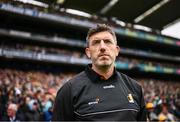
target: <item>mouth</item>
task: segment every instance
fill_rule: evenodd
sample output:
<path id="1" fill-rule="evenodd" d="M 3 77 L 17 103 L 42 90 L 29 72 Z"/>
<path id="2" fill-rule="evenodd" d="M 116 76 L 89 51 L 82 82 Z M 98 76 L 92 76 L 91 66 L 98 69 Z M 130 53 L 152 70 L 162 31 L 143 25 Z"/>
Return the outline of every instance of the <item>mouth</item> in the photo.
<path id="1" fill-rule="evenodd" d="M 99 54 L 98 57 L 102 57 L 107 56 L 109 57 L 109 55 L 107 54 Z"/>
<path id="2" fill-rule="evenodd" d="M 101 60 L 105 60 L 109 59 L 110 55 L 106 54 L 101 54 L 98 56 Z"/>

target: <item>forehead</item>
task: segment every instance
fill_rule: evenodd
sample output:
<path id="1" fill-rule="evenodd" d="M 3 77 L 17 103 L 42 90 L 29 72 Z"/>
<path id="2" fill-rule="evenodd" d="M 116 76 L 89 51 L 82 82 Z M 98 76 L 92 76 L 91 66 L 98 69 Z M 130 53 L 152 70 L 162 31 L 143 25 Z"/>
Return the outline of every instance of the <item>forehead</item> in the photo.
<path id="1" fill-rule="evenodd" d="M 8 109 L 15 109 L 16 107 L 16 105 L 12 104 L 11 103 L 8 107 Z"/>
<path id="2" fill-rule="evenodd" d="M 14 111 L 14 108 L 12 107 L 8 107 L 7 111 L 8 110 L 10 110 Z"/>
<path id="3" fill-rule="evenodd" d="M 113 40 L 115 38 L 113 36 L 110 32 L 106 31 L 102 31 L 104 32 L 99 32 L 92 35 L 89 39 L 89 40 L 102 39 L 109 39 Z"/>

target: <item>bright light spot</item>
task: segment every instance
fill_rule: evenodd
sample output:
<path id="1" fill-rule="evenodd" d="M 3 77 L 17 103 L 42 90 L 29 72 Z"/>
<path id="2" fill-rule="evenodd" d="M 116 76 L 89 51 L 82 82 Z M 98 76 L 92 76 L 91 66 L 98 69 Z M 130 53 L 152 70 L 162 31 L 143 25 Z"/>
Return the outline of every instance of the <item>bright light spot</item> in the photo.
<path id="1" fill-rule="evenodd" d="M 15 0 L 13 1 L 17 1 L 30 4 L 39 6 L 43 7 L 48 8 L 48 4 L 43 3 L 35 0 Z"/>
<path id="2" fill-rule="evenodd" d="M 151 28 L 141 25 L 140 25 L 134 24 L 136 25 L 133 25 L 135 29 L 142 30 L 149 32 L 153 31 L 152 30 Z"/>
<path id="3" fill-rule="evenodd" d="M 173 37 L 180 39 L 180 19 L 179 21 L 167 27 L 161 31 L 162 34 Z"/>
<path id="4" fill-rule="evenodd" d="M 66 9 L 66 12 L 70 14 L 81 16 L 89 18 L 91 17 L 91 14 L 81 11 L 73 9 Z"/>

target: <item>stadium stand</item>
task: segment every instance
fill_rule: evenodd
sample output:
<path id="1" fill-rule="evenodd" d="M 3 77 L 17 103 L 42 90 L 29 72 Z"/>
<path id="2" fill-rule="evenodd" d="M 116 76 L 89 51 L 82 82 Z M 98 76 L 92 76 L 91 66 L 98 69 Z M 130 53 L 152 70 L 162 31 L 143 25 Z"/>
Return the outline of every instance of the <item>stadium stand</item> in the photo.
<path id="1" fill-rule="evenodd" d="M 117 69 L 124 73 L 125 73 L 134 78 L 142 85 L 147 105 L 146 105 L 150 121 L 159 120 L 180 121 L 180 54 L 178 53 L 180 50 L 180 43 L 178 39 L 173 38 L 161 35 L 155 31 L 148 32 L 136 29 L 128 25 L 122 26 L 113 19 L 103 18 L 95 15 L 90 18 L 81 17 L 62 12 L 53 11 L 46 8 L 34 6 L 29 4 L 24 4 L 20 2 L 13 2 L 8 0 L 0 2 L 0 68 L 0 120 L 3 120 L 3 117 L 7 115 L 7 108 L 10 103 L 15 103 L 18 107 L 17 113 L 20 118 L 25 121 L 51 121 L 53 103 L 58 89 L 66 82 L 76 74 L 84 69 L 86 64 L 90 63 L 90 61 L 83 52 L 86 45 L 85 39 L 87 30 L 89 27 L 93 27 L 97 23 L 107 23 L 111 25 L 116 33 L 118 38 L 118 44 L 121 48 L 121 52 L 117 59 L 116 64 Z"/>

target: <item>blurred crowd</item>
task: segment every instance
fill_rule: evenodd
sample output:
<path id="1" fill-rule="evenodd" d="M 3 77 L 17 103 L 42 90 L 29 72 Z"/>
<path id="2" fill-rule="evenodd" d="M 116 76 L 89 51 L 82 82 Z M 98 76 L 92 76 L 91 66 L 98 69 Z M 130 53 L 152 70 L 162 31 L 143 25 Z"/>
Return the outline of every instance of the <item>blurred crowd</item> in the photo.
<path id="1" fill-rule="evenodd" d="M 144 95 L 146 103 L 146 107 L 148 112 L 148 116 L 150 121 L 171 121 L 169 122 L 179 121 L 180 119 L 180 82 L 164 81 L 155 80 L 149 79 L 137 79 L 140 83 L 142 86 L 144 91 Z"/>
<path id="2" fill-rule="evenodd" d="M 75 74 L 69 73 L 63 74 L 65 73 L 55 74 L 36 71 L 24 71 L 8 69 L 0 69 L 0 120 L 7 121 L 9 121 L 9 117 L 10 118 L 17 121 L 21 120 L 26 121 L 50 121 L 52 114 L 52 109 L 55 96 L 58 89 Z"/>
<path id="3" fill-rule="evenodd" d="M 52 116 L 52 109 L 55 97 L 58 89 L 66 82 L 76 74 L 74 73 L 50 73 L 39 71 L 28 71 L 9 69 L 2 69 L 1 67 L 0 72 L 0 121 L 9 121 L 9 118 L 16 120 L 27 121 L 50 121 Z M 148 116 L 150 121 L 160 120 L 163 121 L 178 121 L 180 118 L 180 82 L 160 81 L 156 80 L 142 79 L 135 79 L 142 85 L 145 97 L 146 105 L 148 112 Z"/>

